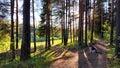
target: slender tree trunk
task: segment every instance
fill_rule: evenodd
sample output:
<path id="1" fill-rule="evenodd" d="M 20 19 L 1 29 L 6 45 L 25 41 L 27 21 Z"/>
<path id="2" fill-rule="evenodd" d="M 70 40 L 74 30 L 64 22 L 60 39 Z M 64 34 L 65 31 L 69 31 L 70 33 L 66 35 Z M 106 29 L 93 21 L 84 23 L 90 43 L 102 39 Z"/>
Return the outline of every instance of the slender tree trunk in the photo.
<path id="1" fill-rule="evenodd" d="M 76 24 L 76 33 L 75 31 L 76 35 L 74 36 L 77 38 L 75 38 L 77 42 L 78 38 L 77 36 L 78 34 L 78 23 L 77 18 L 75 19 L 76 23 L 75 26 Z"/>
<path id="2" fill-rule="evenodd" d="M 61 41 L 62 44 L 64 42 L 63 37 L 64 37 L 63 30 L 63 22 L 61 22 L 61 34 L 62 40 L 61 38 L 62 43 Z"/>
<path id="3" fill-rule="evenodd" d="M 67 16 L 68 12 L 68 8 L 67 10 L 68 6 L 68 0 L 66 0 L 66 27 L 65 25 L 67 31 L 68 23 L 68 14 Z"/>
<path id="4" fill-rule="evenodd" d="M 48 32 L 47 28 L 48 30 L 47 23 L 45 26 L 46 30 L 45 28 L 46 32 L 46 39 L 45 46 L 45 50 L 48 50 Z"/>
<path id="5" fill-rule="evenodd" d="M 103 16 L 104 11 L 101 6 L 101 36 L 103 39 L 103 23 L 104 25 Z"/>
<path id="6" fill-rule="evenodd" d="M 30 58 L 30 0 L 24 0 L 23 7 L 23 29 L 22 40 L 21 51 L 20 60 L 23 60 L 21 61 L 26 60 Z"/>
<path id="7" fill-rule="evenodd" d="M 88 18 L 87 20 L 88 16 L 87 10 L 88 12 L 87 3 L 88 5 L 87 1 L 89 0 L 86 0 L 86 4 L 85 8 L 86 6 L 85 15 L 85 46 L 87 46 L 87 24 Z"/>
<path id="8" fill-rule="evenodd" d="M 84 26 L 84 22 L 83 24 L 84 18 L 84 11 L 85 5 L 83 4 L 83 0 L 82 2 L 82 6 L 81 9 L 82 7 L 81 16 L 81 42 L 82 46 L 84 42 L 83 43 L 84 39 L 83 41 L 84 37 L 84 31 L 83 33 L 84 29 L 83 31 Z"/>
<path id="9" fill-rule="evenodd" d="M 53 30 L 54 28 L 53 27 L 52 16 L 52 9 L 51 12 L 51 28 L 52 40 L 52 44 L 54 44 L 54 35 Z"/>
<path id="10" fill-rule="evenodd" d="M 72 37 L 71 26 L 71 18 L 70 15 L 71 17 L 70 11 L 71 13 L 70 8 L 70 4 L 71 6 L 70 1 L 70 0 L 69 1 L 69 25 L 70 35 L 69 33 L 71 42 L 72 44 Z"/>
<path id="11" fill-rule="evenodd" d="M 88 23 L 89 21 L 89 27 L 88 25 L 89 32 L 91 29 L 91 0 L 89 0 L 89 7 L 88 8 L 89 14 L 88 19 L 89 17 Z"/>
<path id="12" fill-rule="evenodd" d="M 47 10 L 46 21 L 47 19 L 46 24 L 47 25 L 46 29 L 47 33 L 46 31 L 47 35 L 47 47 L 48 45 L 47 49 L 49 50 L 51 46 L 50 43 L 50 0 L 47 0 L 46 5 L 47 3 Z"/>
<path id="13" fill-rule="evenodd" d="M 14 13 L 14 0 L 11 0 L 11 37 L 10 44 L 11 56 L 11 60 L 14 60 L 15 58 L 15 54 L 14 41 L 14 17 L 13 19 Z"/>
<path id="14" fill-rule="evenodd" d="M 89 32 L 91 29 L 91 0 L 89 0 Z"/>
<path id="15" fill-rule="evenodd" d="M 18 49 L 18 0 L 16 0 L 16 49 Z"/>
<path id="16" fill-rule="evenodd" d="M 67 22 L 68 19 L 68 15 L 67 14 L 68 10 L 67 12 L 68 3 L 67 5 L 68 1 L 69 0 L 66 0 L 66 19 L 65 26 L 65 30 L 64 41 L 64 45 L 67 45 L 68 37 L 68 20 Z"/>
<path id="17" fill-rule="evenodd" d="M 115 56 L 116 54 L 119 59 L 120 57 L 120 28 L 119 30 L 120 24 L 120 0 L 117 0 L 117 8 L 116 21 L 116 43 Z"/>
<path id="18" fill-rule="evenodd" d="M 64 25 L 63 18 L 62 16 L 61 25 L 61 30 L 62 34 L 61 32 L 62 38 L 62 43 L 64 43 Z"/>
<path id="19" fill-rule="evenodd" d="M 94 27 L 95 19 L 94 21 L 95 16 L 94 18 L 95 8 L 95 0 L 93 2 L 93 19 L 91 31 L 91 37 L 90 42 L 92 45 L 93 41 L 93 37 Z"/>
<path id="20" fill-rule="evenodd" d="M 64 43 L 64 39 L 63 28 L 63 21 L 61 19 L 61 34 L 62 40 L 61 38 L 62 42 L 60 43 Z"/>
<path id="21" fill-rule="evenodd" d="M 100 23 L 100 29 L 98 30 L 100 30 L 99 34 L 101 38 L 102 36 L 102 9 L 101 2 L 99 3 L 100 13 L 100 17 L 99 15 Z"/>
<path id="22" fill-rule="evenodd" d="M 114 30 L 113 32 L 114 26 L 114 11 L 113 13 L 114 5 L 114 0 L 112 0 L 111 11 L 111 22 L 110 20 L 111 24 L 111 28 L 110 37 L 110 45 L 113 45 L 113 38 Z"/>
<path id="23" fill-rule="evenodd" d="M 73 42 L 75 42 L 75 38 L 74 31 L 75 33 L 74 27 L 74 22 L 75 24 L 74 20 L 75 22 L 74 17 L 74 5 L 75 1 L 73 1 Z"/>
<path id="24" fill-rule="evenodd" d="M 91 28 L 90 30 L 91 24 L 91 22 L 90 13 L 88 17 L 89 19 L 89 25 L 88 28 L 90 32 Z"/>
<path id="25" fill-rule="evenodd" d="M 72 42 L 72 30 L 71 19 L 70 20 L 70 34 L 71 44 Z"/>
<path id="26" fill-rule="evenodd" d="M 64 6 L 65 8 L 65 4 L 64 0 L 62 2 L 62 11 L 63 9 L 62 15 L 61 26 L 62 24 L 61 28 L 62 26 L 62 42 L 64 45 L 65 41 L 64 38 L 65 40 L 65 10 Z"/>
<path id="27" fill-rule="evenodd" d="M 36 52 L 36 34 L 35 31 L 36 33 L 35 28 L 35 21 L 34 8 L 34 0 L 32 0 L 32 6 L 33 18 L 33 27 L 34 39 L 34 52 Z"/>
<path id="28" fill-rule="evenodd" d="M 83 14 L 83 1 L 79 0 L 79 20 L 78 33 L 78 42 L 79 46 L 83 44 L 83 20 L 82 22 L 83 18 L 82 20 Z"/>

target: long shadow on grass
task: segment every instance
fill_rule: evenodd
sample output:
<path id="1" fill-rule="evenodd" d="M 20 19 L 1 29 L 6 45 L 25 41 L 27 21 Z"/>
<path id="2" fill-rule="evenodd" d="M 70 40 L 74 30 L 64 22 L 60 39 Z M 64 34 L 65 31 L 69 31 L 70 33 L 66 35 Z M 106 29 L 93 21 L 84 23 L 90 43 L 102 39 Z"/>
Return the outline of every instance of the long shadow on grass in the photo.
<path id="1" fill-rule="evenodd" d="M 12 62 L 8 63 L 7 61 L 7 64 L 3 64 L 3 66 L 8 66 L 14 64 L 12 67 L 14 67 L 14 65 L 17 65 L 15 67 L 19 67 L 17 66 L 24 68 L 30 65 L 33 67 L 37 67 L 41 68 L 45 67 L 43 68 L 48 68 L 51 62 L 52 62 L 59 59 L 61 57 L 65 55 L 66 52 L 67 54 L 68 48 L 68 47 L 61 46 L 61 44 L 57 44 L 57 45 L 51 47 L 51 49 L 46 51 L 43 46 L 43 45 L 37 47 L 37 51 L 36 52 L 31 54 L 31 56 L 32 56 L 30 60 L 27 60 L 31 63 L 26 64 L 28 63 L 20 63 L 20 62 L 16 64 L 17 63 L 13 63 L 19 61 L 19 60 L 14 61 L 12 64 Z M 1 53 L 0 54 L 0 60 L 5 61 L 10 59 L 9 55 L 10 57 L 10 51 L 7 52 Z M 20 56 L 20 50 L 16 50 L 16 56 Z M 33 51 L 33 49 L 30 50 Z M 1 66 L 1 62 L 0 64 Z"/>
<path id="2" fill-rule="evenodd" d="M 10 55 L 11 57 L 10 53 L 11 55 L 10 51 L 9 49 L 9 51 L 0 53 L 0 60 L 10 60 Z M 20 56 L 21 52 L 21 50 L 20 49 L 16 49 L 15 52 L 15 56 Z M 43 45 L 41 45 L 36 48 L 38 48 L 42 50 L 44 49 Z M 34 49 L 32 47 L 31 52 L 32 54 Z"/>

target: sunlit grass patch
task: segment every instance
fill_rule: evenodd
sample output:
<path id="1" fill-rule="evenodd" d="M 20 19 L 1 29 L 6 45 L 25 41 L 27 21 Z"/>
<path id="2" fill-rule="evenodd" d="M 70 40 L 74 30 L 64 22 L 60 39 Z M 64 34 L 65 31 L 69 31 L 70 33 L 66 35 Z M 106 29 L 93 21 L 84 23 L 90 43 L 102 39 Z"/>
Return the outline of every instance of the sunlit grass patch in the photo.
<path id="1" fill-rule="evenodd" d="M 115 57 L 114 58 L 115 48 L 111 47 L 109 47 L 110 49 L 108 53 L 107 52 L 107 56 L 109 64 L 108 64 L 110 68 L 119 68 L 120 66 L 120 59 L 119 59 Z"/>
<path id="2" fill-rule="evenodd" d="M 9 51 L 10 47 L 10 42 L 0 42 L 0 53 L 4 52 Z"/>
<path id="3" fill-rule="evenodd" d="M 108 48 L 110 49 L 107 54 L 107 58 L 111 59 L 114 55 L 115 51 L 114 53 L 115 49 L 116 48 Z"/>
<path id="4" fill-rule="evenodd" d="M 72 48 L 73 50 L 74 46 L 76 49 L 76 44 L 75 43 L 71 43 L 71 45 L 69 40 L 67 47 L 66 45 L 65 47 L 62 43 L 61 45 L 61 39 L 57 39 L 59 40 L 54 40 L 54 45 L 51 44 L 51 46 L 52 46 L 50 50 L 45 50 L 45 41 L 43 42 L 37 42 L 36 45 L 37 43 L 37 48 L 36 52 L 32 52 L 31 54 L 31 58 L 28 60 L 24 61 L 20 61 L 20 55 L 17 55 L 15 60 L 11 62 L 7 59 L 8 60 L 4 60 L 0 61 L 0 68 L 49 68 L 51 63 L 59 57 L 69 57 L 70 55 L 70 54 L 66 52 L 70 49 L 68 48 Z M 34 46 L 33 47 L 34 43 L 32 41 L 31 44 L 31 50 L 33 50 Z M 20 52 L 21 42 L 19 42 L 19 47 L 18 52 Z"/>

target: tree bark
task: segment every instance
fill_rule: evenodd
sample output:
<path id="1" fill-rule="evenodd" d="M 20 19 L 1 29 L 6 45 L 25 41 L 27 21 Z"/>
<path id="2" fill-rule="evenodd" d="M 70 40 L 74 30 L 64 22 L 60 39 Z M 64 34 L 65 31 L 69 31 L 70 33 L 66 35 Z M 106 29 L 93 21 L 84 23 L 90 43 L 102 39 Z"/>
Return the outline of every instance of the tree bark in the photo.
<path id="1" fill-rule="evenodd" d="M 33 27 L 34 39 L 34 52 L 36 52 L 36 34 L 35 31 L 36 33 L 35 29 L 36 31 L 35 26 L 35 20 L 34 7 L 34 0 L 32 0 L 32 6 L 33 18 Z"/>
<path id="2" fill-rule="evenodd" d="M 75 42 L 75 36 L 74 32 L 75 32 L 74 26 L 75 22 L 74 21 L 75 21 L 74 16 L 74 5 L 75 1 L 73 1 L 73 38 L 73 42 Z"/>
<path id="3" fill-rule="evenodd" d="M 71 25 L 71 13 L 70 15 L 71 12 L 70 7 L 71 3 L 70 5 L 70 0 L 69 1 L 69 31 L 70 35 L 69 33 L 71 42 L 72 44 L 72 36 Z"/>
<path id="4" fill-rule="evenodd" d="M 11 33 L 10 46 L 11 56 L 11 60 L 14 60 L 15 58 L 15 54 L 14 41 L 14 17 L 13 19 L 14 15 L 14 0 L 11 0 Z"/>
<path id="5" fill-rule="evenodd" d="M 65 27 L 64 40 L 64 45 L 67 45 L 68 39 L 68 21 L 67 20 L 68 18 L 67 11 L 68 13 L 67 8 L 68 4 L 67 3 L 68 0 L 66 0 L 66 16 Z"/>
<path id="6" fill-rule="evenodd" d="M 64 15 L 64 1 L 62 1 L 62 5 L 61 3 L 62 8 L 61 21 L 61 35 L 62 39 L 61 40 L 62 42 L 60 43 L 64 43 L 64 21 L 63 23 L 64 17 L 63 19 Z"/>
<path id="7" fill-rule="evenodd" d="M 87 4 L 88 0 L 86 0 L 86 4 L 85 8 L 86 6 L 85 13 L 85 46 L 87 46 L 87 26 L 88 18 L 87 20 L 88 16 L 88 12 L 87 14 L 88 10 L 88 5 L 87 7 L 88 2 Z"/>
<path id="8" fill-rule="evenodd" d="M 18 0 L 16 0 L 16 49 L 18 49 Z"/>
<path id="9" fill-rule="evenodd" d="M 26 60 L 30 58 L 30 0 L 24 0 L 23 7 L 23 30 L 22 34 L 23 32 L 22 36 L 22 40 L 21 51 L 20 60 Z"/>
<path id="10" fill-rule="evenodd" d="M 120 28 L 119 30 L 120 24 L 120 18 L 119 20 L 120 16 L 120 0 L 117 0 L 117 8 L 116 21 L 116 42 L 115 55 L 117 55 L 118 58 L 120 58 Z"/>
<path id="11" fill-rule="evenodd" d="M 111 8 L 111 22 L 110 20 L 111 24 L 111 28 L 110 37 L 110 44 L 112 47 L 113 43 L 113 38 L 114 30 L 113 32 L 114 28 L 114 11 L 113 13 L 114 5 L 114 0 L 112 0 L 112 1 L 111 5 L 112 3 Z"/>
<path id="12" fill-rule="evenodd" d="M 90 42 L 92 45 L 93 41 L 93 37 L 94 27 L 95 19 L 94 21 L 95 16 L 94 18 L 95 8 L 95 0 L 93 2 L 93 20 L 91 30 L 91 37 Z"/>
<path id="13" fill-rule="evenodd" d="M 84 9 L 83 5 L 83 1 L 79 0 L 79 20 L 78 33 L 78 42 L 79 46 L 82 45 L 83 45 L 83 7 Z"/>
<path id="14" fill-rule="evenodd" d="M 46 31 L 47 35 L 46 33 L 47 41 L 47 45 L 46 43 L 47 47 L 48 51 L 49 50 L 51 46 L 50 43 L 50 0 L 47 0 L 46 4 L 47 8 L 46 11 L 47 9 L 46 22 Z"/>
<path id="15" fill-rule="evenodd" d="M 51 22 L 51 28 L 52 40 L 52 44 L 54 44 L 54 34 L 53 30 L 54 30 L 53 26 L 52 17 L 52 8 L 51 10 L 51 20 L 50 18 Z"/>

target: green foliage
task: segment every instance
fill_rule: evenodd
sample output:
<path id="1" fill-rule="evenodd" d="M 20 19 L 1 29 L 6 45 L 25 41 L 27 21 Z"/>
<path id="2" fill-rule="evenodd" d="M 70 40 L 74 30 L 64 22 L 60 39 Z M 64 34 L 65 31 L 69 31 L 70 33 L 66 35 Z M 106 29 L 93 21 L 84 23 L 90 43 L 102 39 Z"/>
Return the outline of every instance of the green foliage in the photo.
<path id="1" fill-rule="evenodd" d="M 119 59 L 115 57 L 114 58 L 115 48 L 113 47 L 109 47 L 110 50 L 109 51 L 107 54 L 107 56 L 109 64 L 108 63 L 109 67 L 110 68 L 119 68 L 120 66 L 120 59 Z"/>
<path id="2" fill-rule="evenodd" d="M 25 61 L 13 60 L 15 61 L 9 62 L 10 61 L 2 62 L 0 60 L 1 64 L 0 62 L 0 68 L 9 68 L 7 67 L 12 68 L 49 68 L 50 63 L 51 62 L 47 60 L 46 57 L 42 57 L 42 56 L 37 55 L 32 58 L 32 59 Z M 3 63 L 3 64 L 2 65 L 2 63 Z"/>
<path id="3" fill-rule="evenodd" d="M 96 34 L 99 34 L 101 31 L 101 23 L 99 18 L 97 18 L 99 17 L 95 18 L 95 26 L 94 24 L 95 28 L 94 30 Z"/>
<path id="4" fill-rule="evenodd" d="M 88 43 L 90 43 L 91 35 L 91 31 L 86 32 L 89 34 L 87 34 L 88 36 Z"/>
<path id="5" fill-rule="evenodd" d="M 120 36 L 119 37 L 118 35 L 117 40 L 120 40 Z"/>
<path id="6" fill-rule="evenodd" d="M 101 0 L 97 0 L 96 4 L 97 4 L 95 8 L 95 22 L 94 27 L 95 25 L 95 30 L 94 28 L 95 33 L 100 35 L 101 33 L 102 25 L 102 21 L 101 17 L 102 19 L 101 14 L 104 14 L 105 12 L 103 6 L 104 8 L 104 5 L 102 1 Z"/>
<path id="7" fill-rule="evenodd" d="M 110 63 L 109 67 L 112 68 L 119 68 L 120 66 L 120 59 L 117 58 L 115 59 Z"/>
<path id="8" fill-rule="evenodd" d="M 110 26 L 108 22 L 108 20 L 104 23 L 102 32 L 104 33 L 104 37 L 106 40 L 106 42 L 109 42 L 110 36 Z"/>
<path id="9" fill-rule="evenodd" d="M 9 26 L 8 22 L 0 21 L 0 39 L 5 37 L 5 36 L 9 34 L 10 30 L 10 24 Z"/>
<path id="10" fill-rule="evenodd" d="M 0 40 L 0 53 L 4 52 L 9 51 L 10 47 L 9 44 L 11 43 L 9 42 L 10 38 L 9 36 L 6 36 Z"/>
<path id="11" fill-rule="evenodd" d="M 36 34 L 40 37 L 45 37 L 46 33 L 46 25 L 44 24 L 40 24 L 37 30 Z M 60 35 L 60 28 L 56 26 L 51 26 L 50 29 L 51 33 L 50 31 L 50 36 L 56 36 Z"/>
<path id="12" fill-rule="evenodd" d="M 0 21 L 0 53 L 3 52 L 8 51 L 9 50 L 9 46 L 10 42 L 8 42 L 10 38 L 9 36 L 10 28 L 10 24 L 9 26 L 8 22 Z"/>
<path id="13" fill-rule="evenodd" d="M 46 30 L 45 32 L 46 28 L 46 25 L 44 24 L 40 24 L 37 31 L 37 35 L 40 37 L 45 37 L 45 36 Z"/>
<path id="14" fill-rule="evenodd" d="M 46 4 L 47 0 L 41 0 L 42 4 L 42 8 L 43 6 L 42 11 L 40 15 L 41 19 L 41 24 L 44 24 L 46 19 L 45 18 L 45 17 L 47 13 L 47 4 L 46 6 L 47 2 Z"/>

